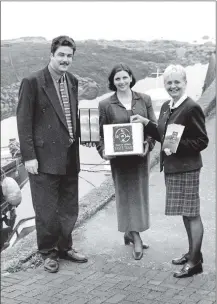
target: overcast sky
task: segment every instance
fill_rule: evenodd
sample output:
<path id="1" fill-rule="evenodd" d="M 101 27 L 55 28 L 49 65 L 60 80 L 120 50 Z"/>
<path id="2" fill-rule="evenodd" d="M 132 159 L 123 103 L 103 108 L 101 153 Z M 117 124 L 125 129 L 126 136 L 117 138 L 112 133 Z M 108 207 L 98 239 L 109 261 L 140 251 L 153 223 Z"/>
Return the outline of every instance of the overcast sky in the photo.
<path id="1" fill-rule="evenodd" d="M 137 2 L 132 1 L 112 2 L 95 2 L 91 1 L 85 2 L 77 2 L 73 1 L 63 2 L 44 2 L 7 2 L 1 1 L 1 38 L 2 40 L 28 36 L 42 36 L 49 40 L 56 36 L 65 34 L 70 36 L 76 40 L 91 39 L 105 39 L 110 40 L 115 39 L 126 40 L 124 39 L 146 40 L 157 39 L 161 38 L 166 39 L 172 39 L 191 42 L 202 38 L 202 36 L 207 35 L 215 40 L 216 35 L 215 31 L 216 23 L 216 1 L 188 2 L 149 2 L 145 1 Z"/>

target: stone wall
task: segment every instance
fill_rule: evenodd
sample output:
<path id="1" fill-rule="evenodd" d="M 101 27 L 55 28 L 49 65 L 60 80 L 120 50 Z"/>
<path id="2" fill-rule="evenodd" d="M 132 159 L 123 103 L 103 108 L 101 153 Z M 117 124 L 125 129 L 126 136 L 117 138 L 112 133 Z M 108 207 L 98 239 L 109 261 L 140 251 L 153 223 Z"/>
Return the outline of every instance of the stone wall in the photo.
<path id="1" fill-rule="evenodd" d="M 7 86 L 1 87 L 1 120 L 16 115 L 16 110 L 18 99 L 18 93 L 20 85 L 20 82 L 16 82 L 11 85 Z M 75 75 L 77 78 L 79 82 L 78 93 L 78 97 L 79 101 L 83 99 L 87 100 L 91 100 L 96 98 L 98 96 L 99 90 L 99 86 L 95 81 L 90 78 L 83 78 L 77 75 Z"/>

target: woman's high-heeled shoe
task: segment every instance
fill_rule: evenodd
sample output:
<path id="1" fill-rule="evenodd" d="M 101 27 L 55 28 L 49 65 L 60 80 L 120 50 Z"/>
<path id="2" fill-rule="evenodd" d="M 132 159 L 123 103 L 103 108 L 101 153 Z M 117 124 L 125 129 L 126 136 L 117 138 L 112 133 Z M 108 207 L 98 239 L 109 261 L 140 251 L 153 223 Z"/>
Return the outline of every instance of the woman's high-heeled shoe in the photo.
<path id="1" fill-rule="evenodd" d="M 143 250 L 138 252 L 135 251 L 135 246 L 133 249 L 133 256 L 135 260 L 140 260 L 143 256 Z"/>
<path id="2" fill-rule="evenodd" d="M 138 241 L 138 239 L 134 241 L 133 246 L 133 258 L 136 260 L 140 260 L 143 256 L 143 244 L 141 238 Z M 136 246 L 139 244 L 140 245 L 139 248 Z M 139 250 L 140 251 L 136 251 L 136 248 L 137 247 L 138 249 L 137 250 Z"/>
<path id="3" fill-rule="evenodd" d="M 187 262 L 179 272 L 176 272 L 172 275 L 176 278 L 183 278 L 192 276 L 196 274 L 202 273 L 203 271 L 202 263 L 200 260 L 196 265 L 192 266 L 190 266 Z"/>
<path id="4" fill-rule="evenodd" d="M 124 241 L 125 245 L 130 245 L 130 243 L 134 244 L 134 241 L 132 236 L 130 232 L 126 233 L 125 231 L 124 237 Z M 149 247 L 149 245 L 145 244 L 142 243 L 143 249 L 148 249 Z"/>
<path id="5" fill-rule="evenodd" d="M 125 231 L 124 237 L 124 241 L 125 245 L 131 245 L 129 244 L 134 242 L 134 241 L 132 237 L 129 232 L 127 234 Z"/>
<path id="6" fill-rule="evenodd" d="M 180 258 L 176 258 L 172 260 L 172 264 L 177 265 L 183 265 L 188 262 L 189 254 L 187 253 L 185 254 Z M 200 260 L 202 264 L 203 262 L 203 256 L 201 251 L 201 258 Z"/>

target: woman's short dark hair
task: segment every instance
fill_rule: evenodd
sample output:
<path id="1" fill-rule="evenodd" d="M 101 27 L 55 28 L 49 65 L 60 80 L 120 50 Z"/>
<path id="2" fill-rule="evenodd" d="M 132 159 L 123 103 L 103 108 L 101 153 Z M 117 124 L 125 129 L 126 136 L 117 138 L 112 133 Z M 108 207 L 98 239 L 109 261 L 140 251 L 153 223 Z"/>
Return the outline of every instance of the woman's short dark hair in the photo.
<path id="1" fill-rule="evenodd" d="M 54 54 L 58 48 L 58 47 L 63 46 L 68 46 L 73 49 L 73 54 L 75 53 L 76 49 L 76 45 L 74 40 L 68 36 L 59 36 L 57 37 L 52 40 L 51 49 L 51 53 Z"/>
<path id="2" fill-rule="evenodd" d="M 122 63 L 115 65 L 109 75 L 108 80 L 108 85 L 109 89 L 113 91 L 117 91 L 117 89 L 115 85 L 114 84 L 114 78 L 115 74 L 121 71 L 126 71 L 132 78 L 132 82 L 130 84 L 130 88 L 131 88 L 135 85 L 136 81 L 135 76 L 134 77 L 132 70 L 125 64 Z"/>

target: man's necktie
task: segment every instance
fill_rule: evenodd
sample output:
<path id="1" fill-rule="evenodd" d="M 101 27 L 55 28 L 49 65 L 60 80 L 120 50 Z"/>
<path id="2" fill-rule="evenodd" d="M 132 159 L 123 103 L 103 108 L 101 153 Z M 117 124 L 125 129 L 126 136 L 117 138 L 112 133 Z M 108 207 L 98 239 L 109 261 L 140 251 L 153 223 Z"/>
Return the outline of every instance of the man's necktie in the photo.
<path id="1" fill-rule="evenodd" d="M 64 81 L 64 77 L 63 75 L 60 79 L 60 93 L 62 100 L 64 110 L 67 124 L 70 136 L 70 138 L 74 140 L 74 137 L 72 123 L 71 113 L 69 100 L 68 95 L 67 95 L 65 86 Z"/>

